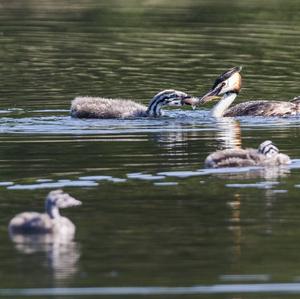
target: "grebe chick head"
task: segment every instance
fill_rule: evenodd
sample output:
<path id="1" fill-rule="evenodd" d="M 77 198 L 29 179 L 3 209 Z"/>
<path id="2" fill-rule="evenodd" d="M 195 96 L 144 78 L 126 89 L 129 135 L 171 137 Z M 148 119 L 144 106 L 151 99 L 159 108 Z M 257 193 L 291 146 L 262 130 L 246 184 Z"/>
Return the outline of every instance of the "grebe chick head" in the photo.
<path id="1" fill-rule="evenodd" d="M 241 91 L 242 81 L 240 73 L 243 67 L 239 66 L 238 67 L 234 67 L 225 72 L 218 77 L 215 81 L 211 89 L 205 94 L 201 97 L 197 98 L 196 97 L 187 99 L 184 100 L 184 103 L 190 105 L 195 106 L 200 104 L 204 104 L 211 101 L 216 99 L 220 99 L 223 95 L 228 94 L 228 95 L 233 94 L 237 94 Z"/>
<path id="2" fill-rule="evenodd" d="M 66 193 L 62 190 L 58 189 L 60 190 L 55 190 L 50 192 L 46 197 L 45 206 L 47 213 L 51 215 L 53 210 L 57 210 L 61 208 L 65 208 L 74 206 L 78 206 L 82 204 L 82 202 L 74 198 L 67 193 Z"/>
<path id="3" fill-rule="evenodd" d="M 169 90 L 164 90 L 155 95 L 150 102 L 147 110 L 147 114 L 150 116 L 157 116 L 161 115 L 161 109 L 160 111 L 161 106 L 182 106 L 186 103 L 184 101 L 188 99 L 193 98 L 187 94 L 183 92 L 172 89 L 167 89 Z"/>
<path id="4" fill-rule="evenodd" d="M 267 140 L 265 141 L 259 145 L 258 152 L 268 157 L 271 157 L 277 155 L 279 153 L 279 149 L 271 142 L 273 141 Z"/>

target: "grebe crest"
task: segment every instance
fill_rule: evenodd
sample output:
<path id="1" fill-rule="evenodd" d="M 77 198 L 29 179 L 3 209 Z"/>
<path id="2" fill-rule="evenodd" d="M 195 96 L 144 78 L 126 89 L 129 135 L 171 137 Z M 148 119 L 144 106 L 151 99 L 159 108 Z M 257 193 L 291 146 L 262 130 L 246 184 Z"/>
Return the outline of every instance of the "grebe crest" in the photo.
<path id="1" fill-rule="evenodd" d="M 190 105 L 195 106 L 209 102 L 215 99 L 220 99 L 218 103 L 211 109 L 211 115 L 216 118 L 226 116 L 224 117 L 245 116 L 290 116 L 300 114 L 300 97 L 297 97 L 292 100 L 288 101 L 261 100 L 249 101 L 243 102 L 232 107 L 230 107 L 240 91 L 242 83 L 240 72 L 242 68 L 240 67 L 234 67 L 221 75 L 217 78 L 212 88 L 203 96 L 199 98 L 194 97 L 184 100 L 184 103 Z"/>
<path id="2" fill-rule="evenodd" d="M 211 114 L 214 117 L 222 117 L 225 111 L 232 103 L 240 91 L 241 90 L 242 82 L 240 72 L 242 69 L 241 65 L 238 67 L 234 67 L 225 72 L 218 77 L 215 81 L 212 87 L 206 94 L 199 98 L 194 97 L 186 99 L 183 101 L 185 104 L 192 105 L 193 107 L 200 104 L 204 104 L 213 100 L 222 98 L 212 109 Z"/>

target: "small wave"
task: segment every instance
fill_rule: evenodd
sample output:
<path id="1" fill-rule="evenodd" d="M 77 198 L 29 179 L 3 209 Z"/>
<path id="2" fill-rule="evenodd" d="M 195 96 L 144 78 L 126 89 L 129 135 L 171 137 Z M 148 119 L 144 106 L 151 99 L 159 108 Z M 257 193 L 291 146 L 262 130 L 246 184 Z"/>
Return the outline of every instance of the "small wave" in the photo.
<path id="1" fill-rule="evenodd" d="M 271 189 L 274 185 L 278 185 L 280 183 L 278 182 L 274 182 L 264 181 L 266 182 L 261 182 L 245 184 L 240 183 L 232 184 L 226 184 L 226 187 L 237 188 L 250 188 L 267 189 Z"/>
<path id="2" fill-rule="evenodd" d="M 158 180 L 165 179 L 165 176 L 161 175 L 155 175 L 139 173 L 130 173 L 126 175 L 128 176 L 127 177 L 131 179 L 148 180 Z"/>
<path id="3" fill-rule="evenodd" d="M 0 110 L 1 114 L 10 114 L 5 117 L 0 118 L 0 133 L 35 134 L 68 134 L 72 135 L 107 134 L 130 133 L 169 132 L 180 132 L 219 131 L 221 125 L 221 130 L 231 131 L 228 123 L 235 123 L 236 119 L 226 118 L 218 120 L 211 118 L 208 110 L 203 109 L 195 111 L 184 109 L 175 109 L 166 111 L 165 116 L 160 118 L 145 118 L 123 119 L 77 119 L 69 116 L 69 111 L 65 109 L 56 109 L 32 110 L 26 111 L 22 109 L 9 109 L 5 110 Z M 260 126 L 267 128 L 274 129 L 274 125 L 282 130 L 286 130 L 292 126 L 297 126 L 300 122 L 300 117 L 278 118 L 252 117 L 242 117 L 238 119 L 242 127 L 246 129 L 256 128 Z"/>
<path id="4" fill-rule="evenodd" d="M 97 183 L 93 181 L 89 181 L 73 180 L 75 181 L 67 180 L 60 180 L 56 182 L 51 182 L 36 184 L 18 184 L 7 187 L 7 189 L 14 190 L 28 190 L 45 189 L 50 188 L 50 189 L 54 188 L 73 187 L 89 187 L 98 186 L 98 183 Z"/>
<path id="5" fill-rule="evenodd" d="M 79 177 L 79 180 L 90 181 L 110 181 L 116 183 L 120 183 L 125 182 L 128 180 L 121 178 L 115 178 L 111 176 L 99 175 L 97 176 L 87 176 Z"/>
<path id="6" fill-rule="evenodd" d="M 251 284 L 218 284 L 209 286 L 199 285 L 188 287 L 161 287 L 157 286 L 149 287 L 97 287 L 75 288 L 38 288 L 0 289 L 0 296 L 64 296 L 77 295 L 92 296 L 96 295 L 101 296 L 113 296 L 117 295 L 121 296 L 136 295 L 144 295 L 148 296 L 155 295 L 188 295 L 195 294 L 193 295 L 210 294 L 230 294 L 243 293 L 245 294 L 250 293 L 263 294 L 267 293 L 276 294 L 300 294 L 300 283 L 256 283 Z"/>

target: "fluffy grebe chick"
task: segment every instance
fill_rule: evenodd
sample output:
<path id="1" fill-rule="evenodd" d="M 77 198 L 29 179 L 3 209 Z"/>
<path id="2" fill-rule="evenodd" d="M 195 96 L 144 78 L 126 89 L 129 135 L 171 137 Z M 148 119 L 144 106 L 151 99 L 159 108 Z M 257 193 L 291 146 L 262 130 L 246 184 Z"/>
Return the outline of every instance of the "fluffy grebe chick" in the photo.
<path id="1" fill-rule="evenodd" d="M 81 205 L 81 201 L 77 200 L 61 190 L 56 190 L 50 192 L 47 196 L 45 202 L 45 213 L 31 212 L 25 212 L 18 214 L 14 217 L 11 220 L 8 227 L 10 235 L 19 234 L 58 234 L 65 235 L 69 237 L 68 239 L 72 239 L 75 233 L 75 225 L 67 218 L 60 215 L 59 210 L 60 208 L 64 208 Z"/>
<path id="2" fill-rule="evenodd" d="M 209 102 L 215 99 L 220 99 L 218 103 L 212 108 L 211 113 L 212 117 L 223 117 L 246 116 L 288 116 L 300 113 L 300 97 L 296 97 L 290 101 L 259 100 L 249 101 L 238 104 L 230 108 L 231 105 L 239 93 L 242 84 L 240 72 L 243 68 L 239 67 L 234 67 L 221 75 L 217 78 L 212 88 L 205 95 L 200 98 L 192 98 L 184 100 L 185 103 L 195 106 Z"/>
<path id="3" fill-rule="evenodd" d="M 71 116 L 79 118 L 99 118 L 101 119 L 118 118 L 151 117 L 162 116 L 161 106 L 180 106 L 184 105 L 183 100 L 191 98 L 190 96 L 183 92 L 171 89 L 162 91 L 155 95 L 147 107 L 143 105 L 130 100 L 113 99 L 97 97 L 76 97 L 71 104 Z"/>
<path id="4" fill-rule="evenodd" d="M 220 150 L 213 153 L 208 156 L 205 161 L 205 167 L 213 168 L 228 167 L 234 167 L 257 166 L 275 166 L 286 165 L 291 163 L 290 157 L 286 155 L 279 152 L 278 148 L 271 141 L 267 140 L 260 144 L 258 149 L 230 149 Z"/>

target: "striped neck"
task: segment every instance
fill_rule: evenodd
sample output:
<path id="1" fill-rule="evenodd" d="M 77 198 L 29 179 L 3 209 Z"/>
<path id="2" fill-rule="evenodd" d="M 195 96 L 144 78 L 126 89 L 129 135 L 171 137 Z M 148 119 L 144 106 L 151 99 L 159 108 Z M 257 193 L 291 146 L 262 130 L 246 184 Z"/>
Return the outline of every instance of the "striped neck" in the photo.
<path id="1" fill-rule="evenodd" d="M 154 97 L 150 102 L 148 108 L 146 112 L 148 116 L 151 116 L 155 117 L 160 116 L 163 114 L 161 110 L 161 107 L 167 103 L 165 101 L 166 99 L 167 98 L 165 94 L 159 94 L 155 96 Z"/>
<path id="2" fill-rule="evenodd" d="M 237 97 L 237 93 L 233 93 L 233 92 L 231 93 L 225 93 L 221 99 L 213 108 L 211 112 L 211 114 L 212 116 L 217 118 L 219 117 L 223 117 L 223 116 L 225 112 L 229 107 L 235 99 Z"/>

